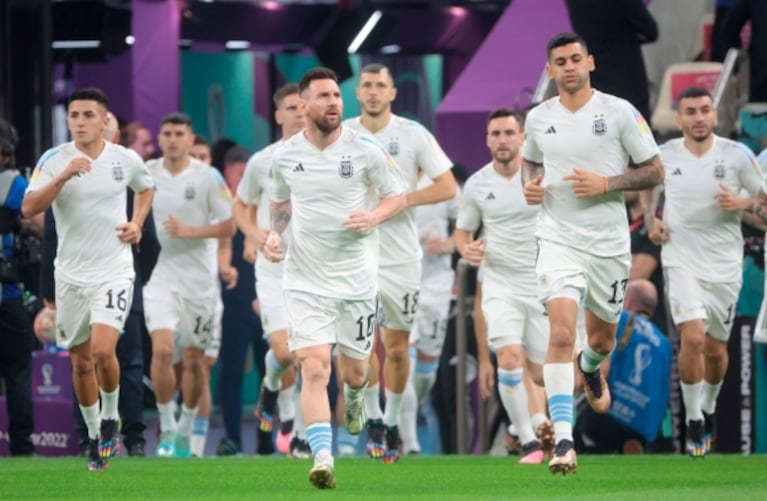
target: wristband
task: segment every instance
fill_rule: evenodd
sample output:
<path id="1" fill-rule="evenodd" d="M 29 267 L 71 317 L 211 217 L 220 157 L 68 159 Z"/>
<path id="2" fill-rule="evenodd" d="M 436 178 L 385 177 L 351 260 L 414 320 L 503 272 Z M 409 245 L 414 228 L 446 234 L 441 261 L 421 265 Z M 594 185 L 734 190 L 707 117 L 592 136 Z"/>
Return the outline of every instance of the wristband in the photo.
<path id="1" fill-rule="evenodd" d="M 604 176 L 602 177 L 603 183 L 603 194 L 609 193 L 608 192 L 608 180 L 606 176 Z"/>

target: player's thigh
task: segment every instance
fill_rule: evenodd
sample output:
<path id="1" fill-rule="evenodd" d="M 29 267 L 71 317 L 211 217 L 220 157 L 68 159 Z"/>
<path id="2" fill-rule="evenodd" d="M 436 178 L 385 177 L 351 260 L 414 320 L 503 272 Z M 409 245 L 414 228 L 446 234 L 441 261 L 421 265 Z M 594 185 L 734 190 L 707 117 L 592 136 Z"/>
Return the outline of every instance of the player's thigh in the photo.
<path id="1" fill-rule="evenodd" d="M 587 288 L 584 300 L 584 306 L 604 322 L 617 324 L 622 311 L 623 299 L 628 280 L 631 263 L 630 253 L 625 255 L 604 257 L 590 255 L 588 259 L 587 278 Z"/>
<path id="2" fill-rule="evenodd" d="M 741 282 L 733 283 L 718 283 L 701 281 L 700 284 L 704 292 L 708 315 L 708 321 L 706 324 L 706 332 L 714 338 L 720 341 L 727 342 L 730 336 L 736 308 L 737 301 L 741 286 Z"/>
<path id="3" fill-rule="evenodd" d="M 703 320 L 705 325 L 708 321 L 708 315 L 703 288 L 692 272 L 682 267 L 664 267 L 664 273 L 668 300 L 673 321 L 676 326 L 692 320 Z"/>
<path id="4" fill-rule="evenodd" d="M 209 297 L 207 298 L 184 298 L 180 300 L 179 322 L 178 325 L 179 336 L 177 345 L 184 349 L 191 348 L 202 350 L 203 352 L 209 348 L 213 342 L 214 330 L 213 326 L 215 305 L 215 297 Z"/>
<path id="5" fill-rule="evenodd" d="M 378 297 L 361 300 L 339 300 L 338 307 L 338 315 L 335 322 L 336 336 L 339 351 L 348 357 L 357 360 L 367 360 L 372 352 L 375 340 L 374 336 L 378 306 Z"/>
<path id="6" fill-rule="evenodd" d="M 302 291 L 284 290 L 284 302 L 288 323 L 288 348 L 294 352 L 301 349 L 309 348 L 320 345 L 333 345 L 336 341 L 334 324 L 337 316 L 335 300 Z"/>
<path id="7" fill-rule="evenodd" d="M 144 316 L 147 329 L 150 333 L 160 330 L 169 330 L 173 332 L 177 331 L 180 315 L 180 307 L 178 295 L 166 288 L 161 287 L 160 284 L 154 284 L 150 282 L 143 289 L 143 302 Z"/>
<path id="8" fill-rule="evenodd" d="M 388 329 L 402 331 L 411 331 L 418 305 L 420 285 L 420 261 L 396 267 L 379 268 L 379 283 L 381 314 L 379 320 L 380 325 Z"/>
<path id="9" fill-rule="evenodd" d="M 507 287 L 486 276 L 482 288 L 482 309 L 487 329 L 487 337 L 489 346 L 495 350 L 503 346 L 522 344 L 526 313 L 519 303 L 513 300 L 511 292 Z"/>
<path id="10" fill-rule="evenodd" d="M 411 332 L 410 341 L 415 344 L 419 352 L 430 357 L 440 357 L 445 342 L 450 305 L 449 298 L 446 302 L 438 303 L 434 302 L 422 303 L 419 307 L 417 312 L 413 330 Z"/>
<path id="11" fill-rule="evenodd" d="M 56 320 L 56 342 L 59 347 L 67 349 L 82 344 L 90 338 L 90 301 L 88 297 L 86 287 L 79 286 L 57 280 L 55 294 L 57 311 Z"/>
<path id="12" fill-rule="evenodd" d="M 223 301 L 219 292 L 217 292 L 213 310 L 212 336 L 211 343 L 205 350 L 205 356 L 208 361 L 215 361 L 218 357 L 220 351 L 222 331 L 223 305 Z"/>
<path id="13" fill-rule="evenodd" d="M 522 296 L 517 299 L 526 313 L 524 328 L 523 344 L 525 348 L 527 357 L 530 362 L 541 365 L 544 361 L 549 344 L 550 332 L 548 320 L 545 309 L 541 303 L 535 297 L 529 296 Z"/>
<path id="14" fill-rule="evenodd" d="M 536 265 L 536 273 L 538 280 L 538 299 L 544 304 L 555 298 L 568 298 L 581 303 L 587 287 L 587 255 L 579 250 L 547 240 L 538 239 L 539 251 Z"/>
<path id="15" fill-rule="evenodd" d="M 260 316 L 264 337 L 268 338 L 270 333 L 287 329 L 288 325 L 287 315 L 285 310 L 283 286 L 281 278 L 269 277 L 265 277 L 257 280 L 256 285 L 257 296 L 260 304 Z"/>

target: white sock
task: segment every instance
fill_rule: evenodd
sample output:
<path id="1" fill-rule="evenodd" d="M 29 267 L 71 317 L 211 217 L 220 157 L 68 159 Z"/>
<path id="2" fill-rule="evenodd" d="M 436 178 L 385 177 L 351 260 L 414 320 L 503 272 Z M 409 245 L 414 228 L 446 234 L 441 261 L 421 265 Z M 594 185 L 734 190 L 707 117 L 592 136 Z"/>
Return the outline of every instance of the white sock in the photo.
<path id="1" fill-rule="evenodd" d="M 427 396 L 433 387 L 436 381 L 436 373 L 430 373 L 426 374 L 418 373 L 414 373 L 413 378 L 413 383 L 419 404 Z"/>
<path id="2" fill-rule="evenodd" d="M 573 403 L 574 375 L 574 362 L 548 363 L 543 365 L 544 380 L 550 415 L 554 429 L 556 442 L 566 439 L 572 441 Z"/>
<path id="3" fill-rule="evenodd" d="M 188 408 L 186 405 L 182 404 L 182 408 L 180 417 L 178 422 L 177 433 L 183 436 L 190 436 L 192 429 L 194 420 L 196 416 L 197 412 L 197 408 Z"/>
<path id="4" fill-rule="evenodd" d="M 701 407 L 702 411 L 709 415 L 713 415 L 715 413 L 717 400 L 719 394 L 723 383 L 723 380 L 717 384 L 711 384 L 704 380 L 703 382 L 702 401 Z"/>
<path id="5" fill-rule="evenodd" d="M 419 452 L 421 451 L 417 436 L 417 399 L 415 390 L 412 383 L 409 380 L 404 391 L 400 416 L 399 425 L 400 436 L 403 443 L 403 447 L 406 452 L 414 451 Z"/>
<path id="6" fill-rule="evenodd" d="M 386 396 L 386 404 L 383 419 L 384 424 L 389 427 L 398 426 L 400 421 L 400 417 L 404 393 L 395 393 L 386 388 L 385 392 Z"/>
<path id="7" fill-rule="evenodd" d="M 270 348 L 265 357 L 265 370 L 264 383 L 265 387 L 271 391 L 278 391 L 280 387 L 280 379 L 286 368 L 279 364 L 272 350 Z"/>
<path id="8" fill-rule="evenodd" d="M 88 430 L 88 435 L 90 439 L 95 439 L 99 438 L 100 434 L 99 402 L 98 401 L 94 404 L 86 407 L 81 405 L 79 406 L 84 420 Z"/>
<path id="9" fill-rule="evenodd" d="M 691 384 L 680 382 L 681 389 L 684 403 L 687 423 L 691 421 L 703 420 L 702 410 L 701 406 L 703 398 L 703 381 Z"/>
<path id="10" fill-rule="evenodd" d="M 600 363 L 609 356 L 610 353 L 603 355 L 595 351 L 586 343 L 579 359 L 579 365 L 581 370 L 586 373 L 592 373 L 599 369 Z"/>
<path id="11" fill-rule="evenodd" d="M 209 418 L 197 416 L 193 421 L 193 425 L 190 440 L 190 450 L 192 455 L 198 457 L 204 457 L 205 444 L 209 428 Z"/>
<path id="12" fill-rule="evenodd" d="M 277 402 L 279 418 L 280 422 L 283 423 L 294 419 L 296 412 L 294 397 L 296 386 L 294 385 L 279 391 Z"/>
<path id="13" fill-rule="evenodd" d="M 528 400 L 526 390 L 523 383 L 523 371 L 520 367 L 519 369 L 510 370 L 498 369 L 497 374 L 499 394 L 504 407 L 512 422 L 515 424 L 521 444 L 526 444 L 536 439 L 532 426 L 528 409 Z"/>
<path id="14" fill-rule="evenodd" d="M 118 404 L 119 398 L 119 385 L 111 392 L 106 392 L 100 388 L 99 389 L 101 400 L 101 419 L 118 420 L 119 418 Z"/>
<path id="15" fill-rule="evenodd" d="M 378 382 L 375 385 L 367 387 L 365 391 L 365 406 L 367 417 L 369 420 L 382 419 L 383 415 L 380 405 L 380 388 Z"/>
<path id="16" fill-rule="evenodd" d="M 175 433 L 177 428 L 177 424 L 175 416 L 176 410 L 176 403 L 173 399 L 168 402 L 163 404 L 157 402 L 157 406 L 160 420 L 160 426 L 161 432 L 165 432 L 169 431 Z"/>

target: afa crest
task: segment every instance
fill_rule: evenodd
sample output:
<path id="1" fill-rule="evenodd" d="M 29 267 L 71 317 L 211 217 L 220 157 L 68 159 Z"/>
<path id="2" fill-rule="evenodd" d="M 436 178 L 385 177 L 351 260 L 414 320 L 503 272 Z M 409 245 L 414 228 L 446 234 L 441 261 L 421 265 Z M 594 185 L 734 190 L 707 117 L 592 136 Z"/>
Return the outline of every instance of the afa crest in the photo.
<path id="1" fill-rule="evenodd" d="M 721 163 L 717 163 L 714 168 L 714 175 L 715 179 L 721 180 L 724 179 L 725 175 L 725 166 Z"/>
<path id="2" fill-rule="evenodd" d="M 124 180 L 124 172 L 122 166 L 118 163 L 113 163 L 112 166 L 112 177 L 115 182 L 120 182 Z"/>
<path id="3" fill-rule="evenodd" d="M 196 194 L 194 185 L 191 184 L 186 187 L 184 194 L 186 200 L 192 200 L 194 199 Z"/>
<path id="4" fill-rule="evenodd" d="M 592 131 L 594 135 L 599 136 L 605 135 L 607 132 L 607 127 L 604 118 L 599 117 L 594 120 L 592 127 Z"/>
<path id="5" fill-rule="evenodd" d="M 339 167 L 339 174 L 341 178 L 346 179 L 350 178 L 354 175 L 354 170 L 352 162 L 350 157 L 342 157 Z"/>
<path id="6" fill-rule="evenodd" d="M 400 148 L 398 140 L 396 138 L 391 140 L 388 146 L 388 153 L 392 156 L 394 157 L 398 155 L 400 151 Z"/>

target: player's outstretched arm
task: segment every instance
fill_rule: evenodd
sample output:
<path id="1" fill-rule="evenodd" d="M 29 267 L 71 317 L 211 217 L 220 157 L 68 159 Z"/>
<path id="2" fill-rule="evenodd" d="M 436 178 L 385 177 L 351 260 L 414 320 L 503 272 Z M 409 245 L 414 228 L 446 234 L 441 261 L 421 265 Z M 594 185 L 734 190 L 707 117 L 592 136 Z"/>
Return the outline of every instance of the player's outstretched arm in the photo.
<path id="1" fill-rule="evenodd" d="M 625 173 L 607 178 L 607 191 L 640 190 L 649 189 L 664 182 L 665 172 L 659 155 L 656 155 L 641 163 L 635 169 L 628 169 Z"/>

